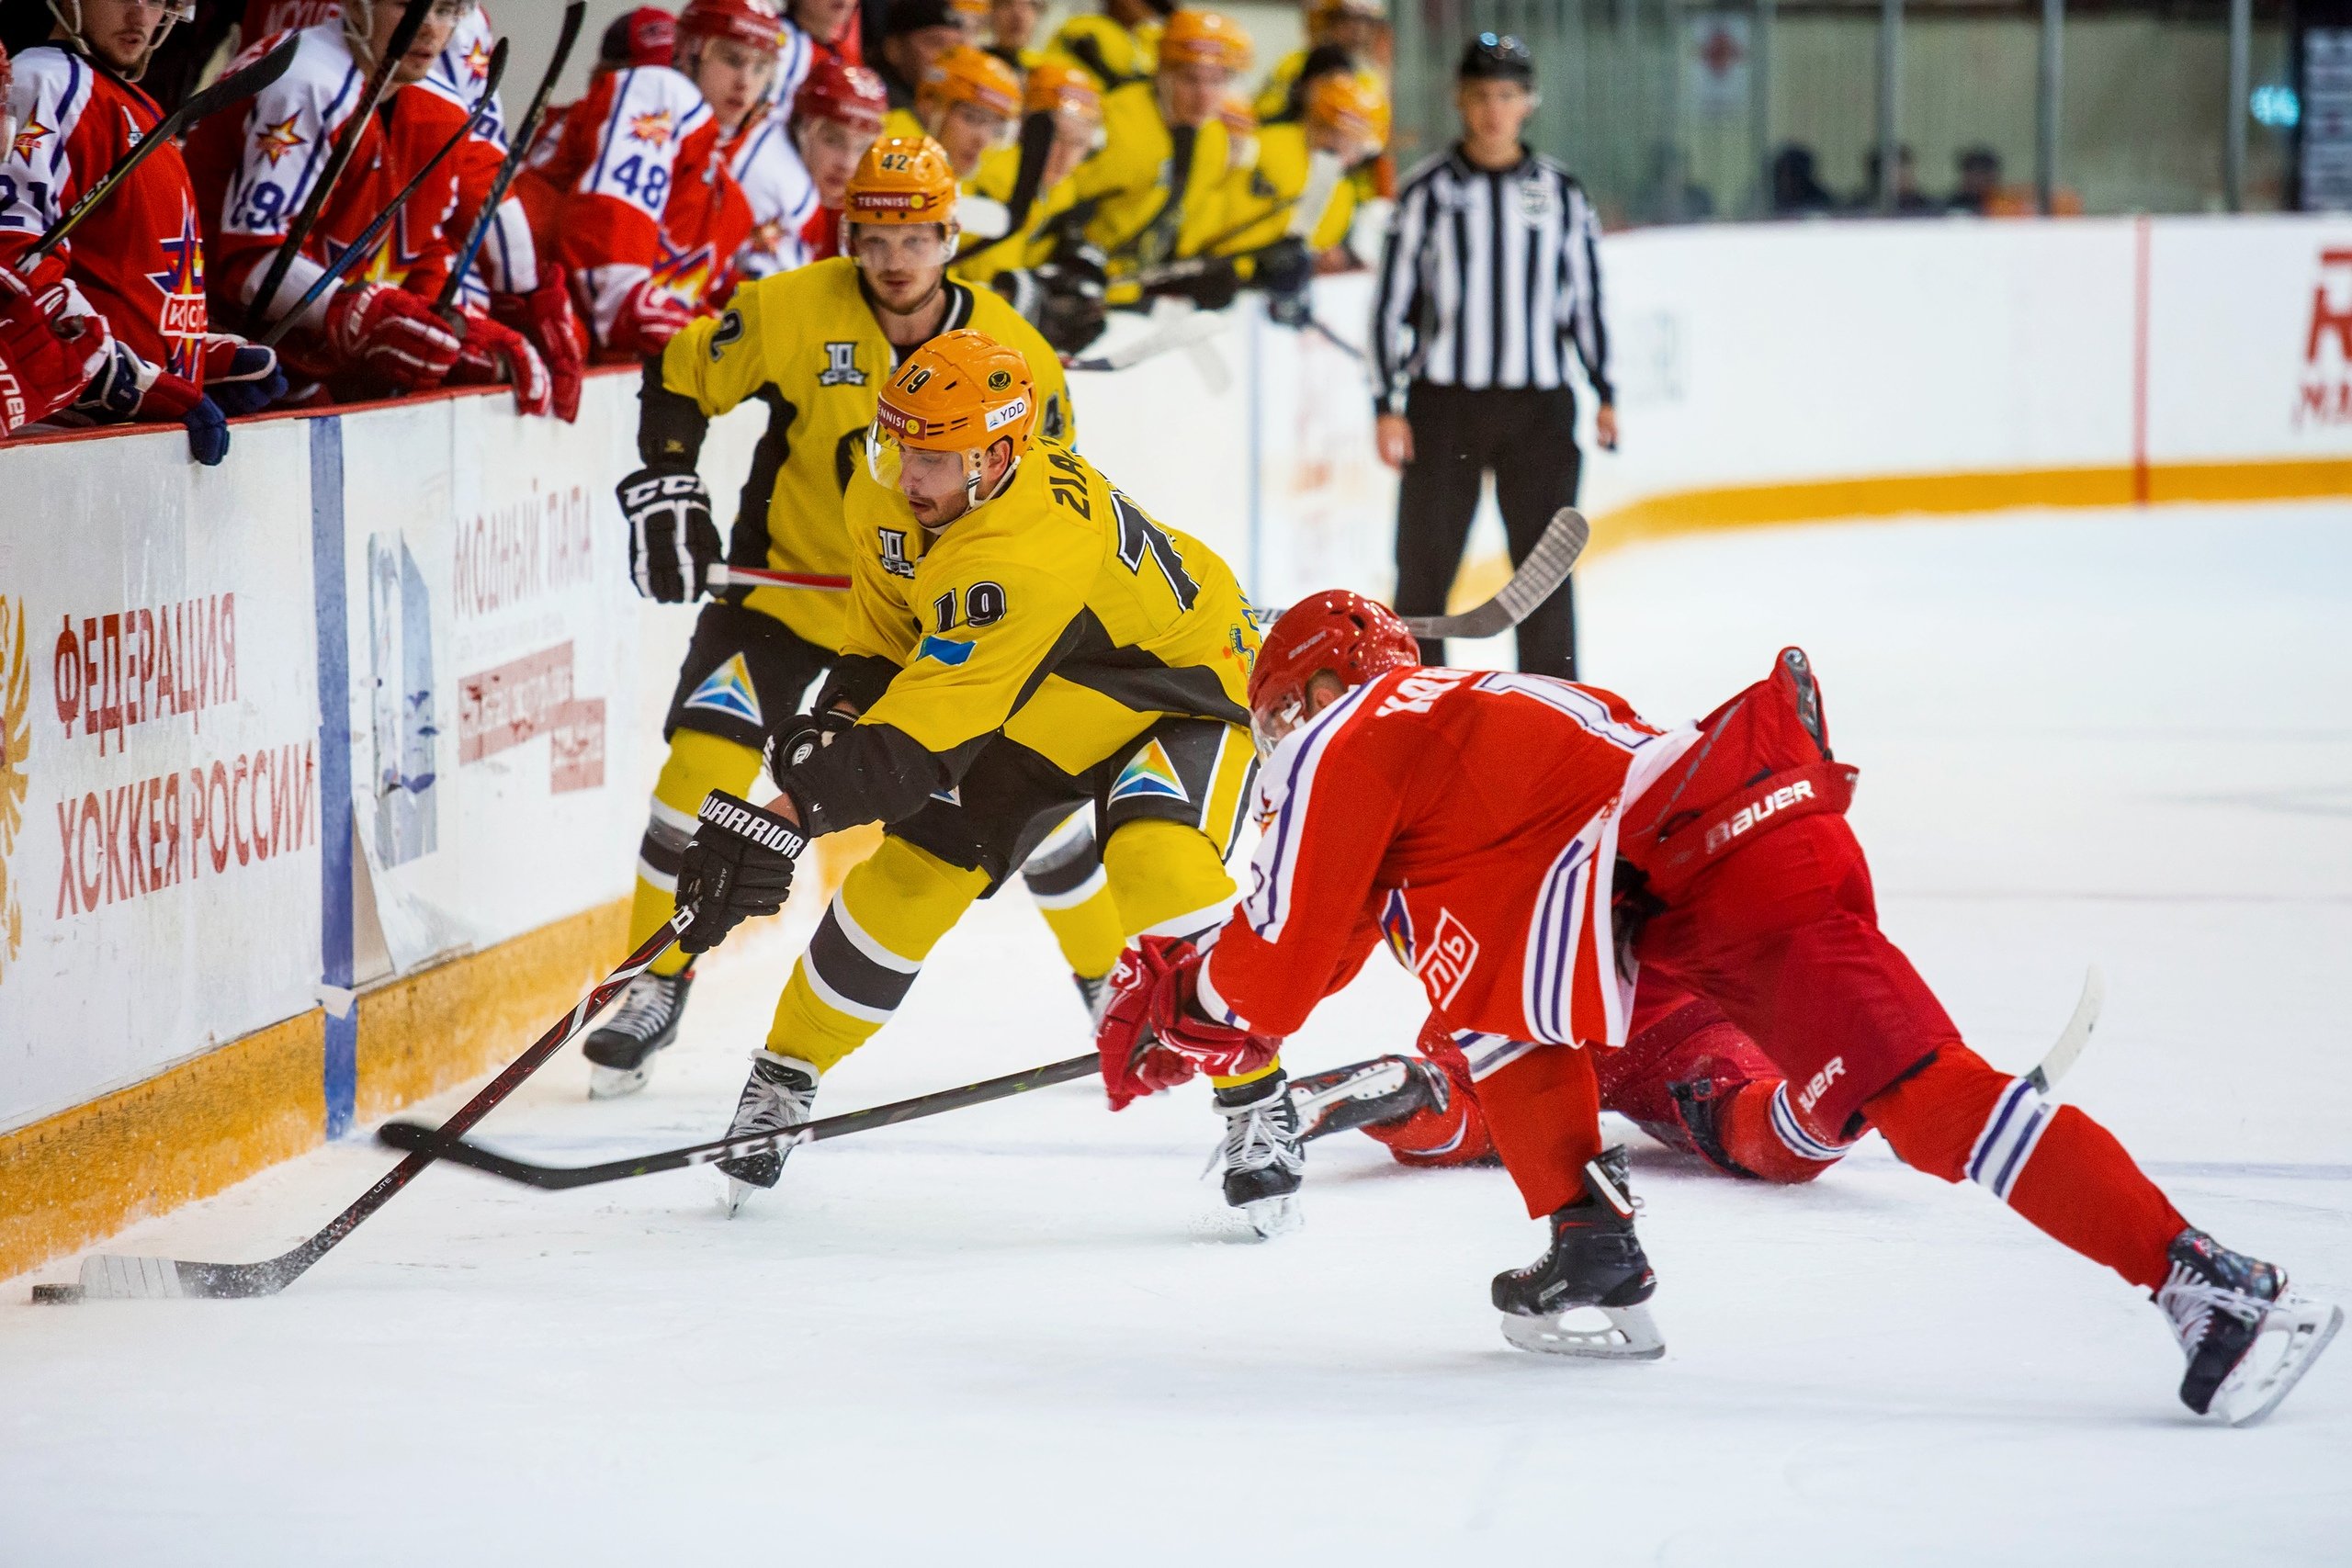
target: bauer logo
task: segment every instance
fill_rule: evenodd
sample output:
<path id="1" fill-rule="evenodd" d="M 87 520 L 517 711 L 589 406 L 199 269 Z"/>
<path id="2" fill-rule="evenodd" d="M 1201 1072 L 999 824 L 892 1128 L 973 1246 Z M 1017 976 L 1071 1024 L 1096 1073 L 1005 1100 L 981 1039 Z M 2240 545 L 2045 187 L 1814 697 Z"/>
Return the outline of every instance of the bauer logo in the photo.
<path id="1" fill-rule="evenodd" d="M 1847 1075 L 1842 1057 L 1834 1057 L 1809 1079 L 1804 1089 L 1797 1096 L 1797 1103 L 1800 1110 L 1809 1114 L 1834 1081 Z"/>
<path id="2" fill-rule="evenodd" d="M 1705 841 L 1705 852 L 1711 855 L 1768 819 L 1800 802 L 1816 798 L 1811 781 L 1800 780 L 1793 784 L 1780 787 L 1743 807 L 1730 819 L 1716 823 L 1708 829 Z"/>
<path id="3" fill-rule="evenodd" d="M 865 386 L 868 378 L 855 364 L 857 344 L 854 341 L 828 341 L 823 344 L 827 364 L 820 373 L 818 379 L 820 386 Z"/>

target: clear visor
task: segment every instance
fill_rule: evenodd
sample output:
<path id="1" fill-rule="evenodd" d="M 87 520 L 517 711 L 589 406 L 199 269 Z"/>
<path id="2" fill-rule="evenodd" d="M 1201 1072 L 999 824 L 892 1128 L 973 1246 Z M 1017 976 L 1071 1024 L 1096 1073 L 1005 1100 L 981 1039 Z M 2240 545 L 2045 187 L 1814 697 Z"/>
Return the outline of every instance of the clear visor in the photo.
<path id="1" fill-rule="evenodd" d="M 844 218 L 845 248 L 865 272 L 894 272 L 946 266 L 954 257 L 956 245 L 955 226 L 937 223 L 902 224 L 860 222 L 852 218 Z"/>
<path id="2" fill-rule="evenodd" d="M 1295 688 L 1280 697 L 1271 699 L 1266 705 L 1252 710 L 1251 731 L 1256 751 L 1261 761 L 1270 761 L 1281 742 L 1299 728 L 1305 717 L 1304 692 Z"/>

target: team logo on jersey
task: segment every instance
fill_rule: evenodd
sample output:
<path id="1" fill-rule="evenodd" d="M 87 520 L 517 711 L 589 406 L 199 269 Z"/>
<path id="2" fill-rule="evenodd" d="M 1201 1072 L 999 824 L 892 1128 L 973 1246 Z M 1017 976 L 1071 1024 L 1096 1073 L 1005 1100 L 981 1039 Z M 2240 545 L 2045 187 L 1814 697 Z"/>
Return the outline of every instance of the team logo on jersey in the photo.
<path id="1" fill-rule="evenodd" d="M 718 712 L 756 726 L 763 724 L 762 710 L 742 654 L 735 654 L 706 678 L 688 697 L 684 707 Z"/>
<path id="2" fill-rule="evenodd" d="M 669 109 L 664 108 L 648 113 L 630 117 L 628 123 L 628 134 L 634 140 L 657 147 L 668 145 L 673 140 L 674 127 L 673 117 Z"/>
<path id="3" fill-rule="evenodd" d="M 19 128 L 13 141 L 13 153 L 16 158 L 28 162 L 43 139 L 53 133 L 53 129 L 40 124 L 37 118 L 26 121 Z"/>
<path id="4" fill-rule="evenodd" d="M 868 378 L 855 364 L 856 342 L 828 341 L 824 344 L 826 367 L 819 375 L 819 385 L 827 387 L 843 385 L 865 386 Z"/>
<path id="5" fill-rule="evenodd" d="M 1415 965 L 1415 971 L 1437 1007 L 1451 1005 L 1479 956 L 1480 945 L 1469 930 L 1450 909 L 1441 909 L 1439 921 L 1425 952 Z"/>
<path id="6" fill-rule="evenodd" d="M 878 529 L 882 566 L 888 573 L 910 579 L 915 575 L 915 567 L 905 555 L 906 531 Z"/>
<path id="7" fill-rule="evenodd" d="M 266 127 L 254 136 L 256 150 L 273 168 L 281 159 L 305 145 L 307 139 L 294 130 L 299 116 L 289 115 L 286 119 L 275 125 Z"/>
<path id="8" fill-rule="evenodd" d="M 1518 202 L 1522 221 L 1530 228 L 1540 228 L 1551 221 L 1556 212 L 1556 200 L 1549 186 L 1540 181 L 1530 180 L 1521 184 L 1518 190 Z"/>
<path id="9" fill-rule="evenodd" d="M 191 379 L 208 322 L 200 235 L 192 211 L 184 207 L 182 227 L 177 236 L 160 239 L 158 247 L 167 261 L 164 270 L 145 275 L 163 296 L 157 328 L 170 344 L 165 368 L 174 375 Z"/>
<path id="10" fill-rule="evenodd" d="M 1414 967 L 1414 941 L 1411 916 L 1401 890 L 1392 889 L 1387 896 L 1379 918 L 1379 928 L 1396 957 L 1409 970 Z"/>
<path id="11" fill-rule="evenodd" d="M 1190 796 L 1162 743 L 1155 738 L 1135 754 L 1125 766 L 1111 789 L 1107 801 L 1112 805 L 1127 798 L 1164 798 L 1190 804 Z"/>
<path id="12" fill-rule="evenodd" d="M 491 58 L 491 51 L 484 39 L 477 38 L 462 58 L 466 72 L 470 81 L 479 82 L 486 80 Z"/>
<path id="13" fill-rule="evenodd" d="M 925 634 L 918 648 L 918 660 L 933 660 L 951 667 L 959 667 L 968 661 L 975 649 L 975 644 L 942 637 L 935 634 Z"/>

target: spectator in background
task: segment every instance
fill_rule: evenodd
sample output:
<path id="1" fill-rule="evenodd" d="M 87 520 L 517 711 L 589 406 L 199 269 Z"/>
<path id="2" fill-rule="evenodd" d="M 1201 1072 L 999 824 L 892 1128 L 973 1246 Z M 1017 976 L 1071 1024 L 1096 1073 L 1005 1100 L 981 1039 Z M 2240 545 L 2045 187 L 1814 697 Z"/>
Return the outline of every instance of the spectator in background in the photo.
<path id="1" fill-rule="evenodd" d="M 1653 145 L 1650 176 L 1635 200 L 1635 221 L 1662 224 L 1706 221 L 1716 214 L 1712 193 L 1690 178 L 1687 152 L 1678 144 L 1661 141 Z"/>
<path id="2" fill-rule="evenodd" d="M 1581 468 L 1569 363 L 1580 360 L 1597 400 L 1596 439 L 1612 450 L 1618 435 L 1601 310 L 1597 219 L 1582 187 L 1560 164 L 1530 152 L 1521 137 L 1536 106 L 1533 58 L 1518 39 L 1485 32 L 1472 40 L 1458 67 L 1456 100 L 1464 135 L 1446 153 L 1426 161 L 1401 186 L 1382 256 L 1372 333 L 1377 391 L 1376 439 L 1382 460 L 1403 470 L 1398 496 L 1396 611 L 1407 616 L 1443 612 L 1487 474 L 1492 472 L 1512 560 L 1523 561 L 1558 508 L 1575 502 Z M 1572 586 L 1566 584 L 1517 628 L 1521 671 L 1573 679 L 1577 676 Z M 1442 643 L 1426 642 L 1425 661 L 1443 663 Z"/>
<path id="3" fill-rule="evenodd" d="M 1836 206 L 1832 194 L 1818 180 L 1816 156 L 1810 147 L 1793 143 L 1784 145 L 1773 158 L 1771 165 L 1771 213 L 1781 218 L 1817 216 L 1829 213 Z"/>
<path id="4" fill-rule="evenodd" d="M 1940 209 L 1918 186 L 1915 155 L 1908 144 L 1898 145 L 1894 180 L 1894 216 L 1917 217 L 1935 215 Z M 1864 155 L 1865 184 L 1852 209 L 1857 216 L 1868 216 L 1881 211 L 1882 174 L 1880 150 L 1874 146 Z"/>
<path id="5" fill-rule="evenodd" d="M 946 51 L 965 42 L 964 30 L 949 0 L 891 0 L 875 69 L 884 84 L 895 118 L 885 127 L 884 135 L 916 137 L 924 133 L 915 117 L 918 91 L 932 65 Z"/>
<path id="6" fill-rule="evenodd" d="M 1999 194 L 2002 170 L 2000 157 L 1988 147 L 1977 146 L 1961 151 L 1956 159 L 1958 186 L 1948 205 L 1951 211 L 1983 216 L 1989 215 Z"/>
<path id="7" fill-rule="evenodd" d="M 1002 61 L 1024 78 L 1044 57 L 1044 53 L 1031 45 L 1043 14 L 1043 0 L 990 0 L 988 9 L 988 51 Z"/>

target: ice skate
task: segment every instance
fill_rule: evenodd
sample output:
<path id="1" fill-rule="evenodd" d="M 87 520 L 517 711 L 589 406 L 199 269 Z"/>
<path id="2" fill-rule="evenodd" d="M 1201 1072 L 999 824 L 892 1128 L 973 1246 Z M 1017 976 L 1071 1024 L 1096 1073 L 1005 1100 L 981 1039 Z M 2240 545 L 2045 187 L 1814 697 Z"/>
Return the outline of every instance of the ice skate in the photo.
<path id="1" fill-rule="evenodd" d="M 1392 1055 L 1291 1080 L 1288 1097 L 1299 1124 L 1300 1142 L 1366 1126 L 1397 1122 L 1424 1110 L 1443 1111 L 1450 1099 L 1445 1077 L 1428 1063 Z"/>
<path id="2" fill-rule="evenodd" d="M 2342 1308 L 2293 1293 L 2283 1269 L 2222 1248 L 2207 1235 L 2192 1228 L 2177 1236 L 2169 1250 L 2170 1273 L 2155 1298 L 2179 1339 L 2189 1362 L 2178 1395 L 2192 1411 L 2243 1427 L 2261 1421 L 2282 1401 L 2343 1325 Z"/>
<path id="3" fill-rule="evenodd" d="M 1091 1024 L 1099 1025 L 1101 1020 L 1107 976 L 1090 976 L 1073 973 L 1072 979 L 1088 1014 Z"/>
<path id="4" fill-rule="evenodd" d="M 1611 1149 L 1586 1166 L 1586 1194 L 1551 1215 L 1552 1243 L 1545 1256 L 1528 1267 L 1498 1274 L 1492 1282 L 1492 1302 L 1501 1314 L 1504 1337 L 1516 1348 L 1552 1354 L 1607 1359 L 1657 1359 L 1666 1348 L 1645 1304 L 1655 1290 L 1655 1278 L 1634 1230 L 1634 1209 L 1627 1188 L 1625 1154 L 1622 1147 Z M 1579 1312 L 1599 1313 L 1606 1326 L 1571 1325 L 1567 1319 Z"/>
<path id="5" fill-rule="evenodd" d="M 1278 1071 L 1268 1077 L 1216 1091 L 1216 1105 L 1227 1122 L 1225 1136 L 1211 1160 L 1211 1168 L 1221 1169 L 1223 1191 L 1227 1204 L 1240 1210 L 1259 1236 L 1272 1238 L 1304 1223 L 1297 1195 L 1303 1181 L 1304 1158 L 1297 1117 L 1291 1102 L 1284 1076 Z"/>
<path id="6" fill-rule="evenodd" d="M 675 1040 L 693 978 L 692 967 L 668 977 L 647 971 L 632 980 L 613 1017 L 588 1037 L 582 1051 L 592 1066 L 589 1097 L 599 1100 L 624 1097 L 640 1091 L 649 1082 L 652 1056 Z"/>
<path id="7" fill-rule="evenodd" d="M 728 1134 L 729 1137 L 780 1132 L 808 1123 L 818 1085 L 816 1070 L 807 1063 L 765 1049 L 753 1056 L 752 1072 L 745 1084 Z M 728 1178 L 727 1212 L 732 1218 L 754 1191 L 776 1186 L 789 1147 L 753 1153 L 716 1162 Z"/>

